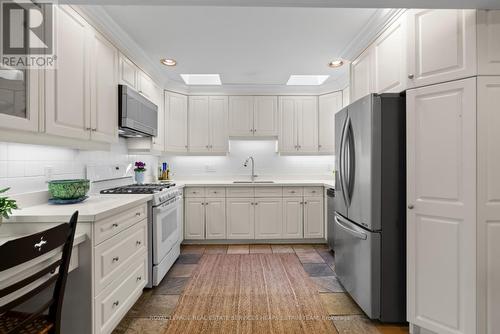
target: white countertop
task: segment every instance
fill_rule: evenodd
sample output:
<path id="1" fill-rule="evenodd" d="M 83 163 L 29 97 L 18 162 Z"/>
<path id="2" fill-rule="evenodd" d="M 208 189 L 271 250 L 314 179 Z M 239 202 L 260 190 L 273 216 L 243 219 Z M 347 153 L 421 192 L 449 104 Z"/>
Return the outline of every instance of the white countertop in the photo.
<path id="1" fill-rule="evenodd" d="M 0 234 L 0 245 L 1 245 L 11 240 L 12 240 L 23 237 L 30 234 Z M 76 246 L 84 242 L 87 238 L 87 237 L 86 233 L 78 233 L 80 234 L 75 234 L 73 245 L 74 246 Z"/>
<path id="2" fill-rule="evenodd" d="M 264 177 L 256 181 L 274 181 L 271 183 L 236 183 L 232 180 L 183 180 L 179 182 L 188 187 L 201 186 L 199 187 L 208 186 L 220 186 L 231 187 L 229 186 L 241 187 L 252 186 L 250 187 L 271 186 L 321 186 L 334 188 L 335 180 L 280 180 L 268 179 Z"/>
<path id="3" fill-rule="evenodd" d="M 19 222 L 67 222 L 72 214 L 78 210 L 79 214 L 78 222 L 92 222 L 112 215 L 121 212 L 125 209 L 139 205 L 152 199 L 152 194 L 145 194 L 137 195 L 127 194 L 125 195 L 92 195 L 87 199 L 81 203 L 64 205 L 57 205 L 46 203 L 23 208 L 18 210 L 14 210 L 12 215 L 4 224 Z"/>

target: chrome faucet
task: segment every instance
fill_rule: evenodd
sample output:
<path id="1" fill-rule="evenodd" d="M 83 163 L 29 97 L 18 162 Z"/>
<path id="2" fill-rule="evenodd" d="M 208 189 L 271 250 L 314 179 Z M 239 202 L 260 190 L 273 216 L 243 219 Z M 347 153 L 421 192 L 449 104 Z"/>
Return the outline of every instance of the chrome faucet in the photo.
<path id="1" fill-rule="evenodd" d="M 259 176 L 255 174 L 255 165 L 254 158 L 251 156 L 247 158 L 244 163 L 243 166 L 246 167 L 248 166 L 248 162 L 251 161 L 251 182 L 254 182 L 256 177 L 258 177 Z"/>

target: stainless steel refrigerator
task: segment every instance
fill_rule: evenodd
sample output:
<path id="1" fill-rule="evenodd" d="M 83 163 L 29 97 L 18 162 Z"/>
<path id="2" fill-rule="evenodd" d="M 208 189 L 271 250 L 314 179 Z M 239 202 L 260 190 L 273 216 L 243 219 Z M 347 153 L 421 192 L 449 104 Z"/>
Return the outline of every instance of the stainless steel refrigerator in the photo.
<path id="1" fill-rule="evenodd" d="M 406 197 L 406 172 L 405 99 L 403 94 L 371 94 L 355 102 L 338 112 L 335 118 L 336 186 L 333 201 L 333 211 L 328 218 L 329 237 L 335 253 L 335 271 L 342 285 L 368 316 L 372 319 L 378 319 L 384 322 L 406 322 L 406 213 L 405 209 Z"/>

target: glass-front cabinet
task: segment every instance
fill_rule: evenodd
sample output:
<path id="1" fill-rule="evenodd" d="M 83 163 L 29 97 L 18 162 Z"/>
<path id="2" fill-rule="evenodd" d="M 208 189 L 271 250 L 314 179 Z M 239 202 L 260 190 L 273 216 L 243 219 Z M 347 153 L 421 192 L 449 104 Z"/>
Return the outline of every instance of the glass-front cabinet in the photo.
<path id="1" fill-rule="evenodd" d="M 8 68 L 0 64 L 0 128 L 7 129 L 30 131 L 38 131 L 39 127 L 39 115 L 38 90 L 39 74 L 37 70 L 24 70 Z"/>

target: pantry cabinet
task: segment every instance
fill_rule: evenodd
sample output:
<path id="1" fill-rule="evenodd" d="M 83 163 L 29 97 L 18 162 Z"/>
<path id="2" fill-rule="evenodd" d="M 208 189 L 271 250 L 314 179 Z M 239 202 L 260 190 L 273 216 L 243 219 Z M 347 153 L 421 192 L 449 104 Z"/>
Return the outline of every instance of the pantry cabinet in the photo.
<path id="1" fill-rule="evenodd" d="M 291 153 L 295 154 L 304 153 L 314 153 L 318 152 L 318 100 L 316 96 L 289 96 L 285 97 L 280 97 L 279 110 L 280 125 L 279 146 L 279 151 L 284 154 Z"/>
<path id="2" fill-rule="evenodd" d="M 279 239 L 283 237 L 283 198 L 258 198 L 254 200 L 255 212 L 255 239 Z"/>
<path id="3" fill-rule="evenodd" d="M 419 87 L 468 77 L 477 74 L 476 39 L 476 10 L 440 9 L 412 9 L 407 12 L 408 24 L 408 87 Z"/>
<path id="4" fill-rule="evenodd" d="M 278 135 L 278 123 L 277 100 L 277 96 L 229 96 L 229 135 L 233 137 L 265 137 Z"/>
<path id="5" fill-rule="evenodd" d="M 335 148 L 335 116 L 336 112 L 342 109 L 342 92 L 337 92 L 319 96 L 319 113 L 318 111 L 319 119 L 319 134 L 318 148 L 319 152 L 324 153 L 334 154 Z"/>
<path id="6" fill-rule="evenodd" d="M 165 126 L 166 146 L 165 151 L 170 152 L 187 152 L 188 148 L 187 134 L 188 128 L 188 117 L 187 96 L 171 92 L 165 92 Z"/>

